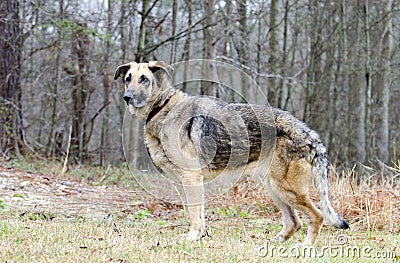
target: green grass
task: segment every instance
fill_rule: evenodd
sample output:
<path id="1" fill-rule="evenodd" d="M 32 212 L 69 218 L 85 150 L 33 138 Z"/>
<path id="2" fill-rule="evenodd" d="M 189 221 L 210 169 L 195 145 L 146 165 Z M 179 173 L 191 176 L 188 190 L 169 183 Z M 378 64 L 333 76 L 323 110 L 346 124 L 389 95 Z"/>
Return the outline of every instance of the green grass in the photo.
<path id="1" fill-rule="evenodd" d="M 314 261 L 319 262 L 386 262 L 390 259 L 376 258 L 377 254 L 392 257 L 397 248 L 400 241 L 400 237 L 394 234 L 374 233 L 354 233 L 350 231 L 338 231 L 330 229 L 324 229 L 315 248 L 303 248 L 295 243 L 300 242 L 303 237 L 301 233 L 297 234 L 291 241 L 283 244 L 269 244 L 266 237 L 275 235 L 280 229 L 272 227 L 265 233 L 266 220 L 261 218 L 247 219 L 231 218 L 225 217 L 221 220 L 215 220 L 209 223 L 208 235 L 198 242 L 185 242 L 185 234 L 188 229 L 188 222 L 182 219 L 168 222 L 156 219 L 125 220 L 105 220 L 101 221 L 58 218 L 51 219 L 39 217 L 22 216 L 9 212 L 0 214 L 0 262 L 255 262 L 259 261 L 304 262 Z M 340 243 L 338 239 L 342 234 L 348 242 Z M 315 257 L 311 259 L 307 251 L 315 251 Z M 350 251 L 347 257 L 346 251 Z"/>
<path id="2" fill-rule="evenodd" d="M 249 213 L 247 210 L 243 210 L 238 207 L 240 206 L 234 205 L 236 206 L 231 206 L 219 208 L 215 208 L 213 211 L 214 213 L 223 217 L 232 217 L 247 218 L 251 215 Z"/>

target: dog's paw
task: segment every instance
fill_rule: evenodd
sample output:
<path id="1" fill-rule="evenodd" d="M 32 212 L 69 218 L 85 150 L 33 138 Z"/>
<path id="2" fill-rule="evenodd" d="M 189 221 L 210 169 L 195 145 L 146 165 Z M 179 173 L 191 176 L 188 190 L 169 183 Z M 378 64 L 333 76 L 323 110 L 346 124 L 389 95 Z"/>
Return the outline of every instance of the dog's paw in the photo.
<path id="1" fill-rule="evenodd" d="M 202 236 L 203 231 L 202 229 L 198 230 L 191 229 L 188 234 L 186 238 L 187 241 L 196 241 L 200 240 L 200 239 Z"/>
<path id="2" fill-rule="evenodd" d="M 269 239 L 269 242 L 274 243 L 282 243 L 286 240 L 282 235 L 278 234 L 278 235 L 274 237 Z"/>

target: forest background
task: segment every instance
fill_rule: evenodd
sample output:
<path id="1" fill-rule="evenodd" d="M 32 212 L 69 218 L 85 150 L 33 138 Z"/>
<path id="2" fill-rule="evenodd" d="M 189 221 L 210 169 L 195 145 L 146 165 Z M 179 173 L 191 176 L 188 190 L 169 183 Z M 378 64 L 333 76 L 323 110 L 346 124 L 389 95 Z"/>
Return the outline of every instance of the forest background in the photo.
<path id="1" fill-rule="evenodd" d="M 5 159 L 18 155 L 63 161 L 69 150 L 68 163 L 100 166 L 121 164 L 124 160 L 122 141 L 122 126 L 126 107 L 122 99 L 122 84 L 112 79 L 117 65 L 131 61 L 163 60 L 169 63 L 193 59 L 211 59 L 230 63 L 253 77 L 268 97 L 270 105 L 287 110 L 319 132 L 329 151 L 330 160 L 339 167 L 373 167 L 391 173 L 390 167 L 399 167 L 400 131 L 400 3 L 394 0 L 320 1 L 290 0 L 236 0 L 232 1 L 164 0 L 80 0 L 43 1 L 7 0 L 0 2 L 0 113 L 0 151 Z M 134 162 L 139 168 L 145 154 L 140 146 L 140 123 L 134 123 L 132 133 L 138 135 L 133 147 Z M 198 93 L 212 95 L 212 90 L 199 86 Z M 237 86 L 244 94 L 248 91 L 246 86 Z"/>

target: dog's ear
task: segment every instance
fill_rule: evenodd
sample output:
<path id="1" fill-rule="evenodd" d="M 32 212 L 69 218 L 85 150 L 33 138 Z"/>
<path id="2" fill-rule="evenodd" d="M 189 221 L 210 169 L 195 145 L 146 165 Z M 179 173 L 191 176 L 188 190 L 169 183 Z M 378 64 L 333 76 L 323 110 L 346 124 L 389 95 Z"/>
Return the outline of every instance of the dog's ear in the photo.
<path id="1" fill-rule="evenodd" d="M 114 78 L 116 81 L 119 77 L 123 78 L 127 72 L 131 67 L 133 64 L 133 62 L 132 62 L 125 64 L 121 65 L 117 68 L 115 72 Z"/>
<path id="2" fill-rule="evenodd" d="M 151 61 L 147 63 L 150 70 L 154 73 L 160 70 L 163 70 L 166 74 L 169 80 L 172 76 L 174 70 L 173 67 L 166 63 L 162 61 Z"/>

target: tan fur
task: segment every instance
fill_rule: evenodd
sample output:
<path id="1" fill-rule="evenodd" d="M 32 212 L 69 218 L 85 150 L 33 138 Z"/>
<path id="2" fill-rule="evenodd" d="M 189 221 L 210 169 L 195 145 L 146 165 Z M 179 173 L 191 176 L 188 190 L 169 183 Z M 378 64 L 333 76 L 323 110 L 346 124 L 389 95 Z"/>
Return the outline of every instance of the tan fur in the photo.
<path id="1" fill-rule="evenodd" d="M 328 200 L 327 179 L 328 161 L 326 151 L 317 134 L 301 122 L 286 112 L 276 109 L 271 110 L 272 119 L 266 112 L 266 108 L 261 106 L 240 104 L 229 104 L 222 106 L 210 100 L 190 96 L 172 88 L 169 81 L 172 73 L 172 67 L 162 62 L 139 63 L 129 63 L 121 66 L 116 70 L 115 79 L 121 77 L 126 80 L 127 76 L 131 78 L 131 82 L 125 82 L 125 98 L 131 112 L 146 121 L 144 129 L 145 143 L 154 164 L 167 174 L 181 180 L 185 194 L 183 201 L 187 206 L 191 222 L 188 240 L 198 240 L 202 236 L 205 227 L 204 204 L 204 183 L 216 178 L 222 180 L 243 173 L 253 175 L 255 174 L 264 179 L 265 184 L 274 201 L 282 212 L 283 220 L 283 228 L 273 241 L 285 241 L 303 226 L 296 211 L 303 212 L 308 225 L 308 232 L 303 244 L 312 245 L 318 236 L 324 219 L 340 228 L 348 228 L 348 224 L 335 213 Z M 230 163 L 224 156 L 225 152 L 237 142 L 251 149 L 247 165 L 239 162 Z M 212 119 L 190 117 L 198 109 L 227 121 L 227 126 L 238 132 L 228 142 L 224 137 L 224 132 L 217 129 L 223 127 Z M 274 122 L 276 126 L 276 141 L 262 146 L 262 129 L 268 130 Z M 310 181 L 314 181 L 321 199 L 321 204 L 324 214 L 314 205 L 309 196 Z M 214 129 L 213 137 L 217 153 L 213 158 L 209 160 L 208 150 L 212 152 L 214 144 L 207 144 L 204 127 Z M 245 130 L 249 136 L 246 141 L 240 131 Z M 262 147 L 271 148 L 275 143 L 275 150 L 271 152 Z M 147 77 L 148 81 L 138 83 L 143 76 Z M 264 175 L 270 166 L 268 176 Z"/>

